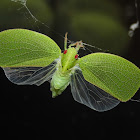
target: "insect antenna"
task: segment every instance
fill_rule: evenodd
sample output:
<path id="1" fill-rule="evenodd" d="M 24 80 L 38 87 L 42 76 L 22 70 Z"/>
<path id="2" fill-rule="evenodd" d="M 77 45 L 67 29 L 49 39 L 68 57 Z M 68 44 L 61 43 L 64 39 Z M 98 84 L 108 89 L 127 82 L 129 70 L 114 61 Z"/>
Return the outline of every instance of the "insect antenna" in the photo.
<path id="1" fill-rule="evenodd" d="M 130 101 L 140 102 L 140 99 L 136 100 L 137 99 L 130 99 Z"/>
<path id="2" fill-rule="evenodd" d="M 85 43 L 83 43 L 84 46 L 88 46 L 92 48 L 96 49 L 100 51 L 107 52 L 109 52 L 109 50 L 105 50 L 95 46 Z M 89 49 L 89 48 L 85 47 L 85 48 L 91 52 L 94 52 Z"/>
<path id="3" fill-rule="evenodd" d="M 81 49 L 86 50 L 87 50 L 91 53 L 93 53 L 93 51 L 86 47 L 85 47 Z"/>

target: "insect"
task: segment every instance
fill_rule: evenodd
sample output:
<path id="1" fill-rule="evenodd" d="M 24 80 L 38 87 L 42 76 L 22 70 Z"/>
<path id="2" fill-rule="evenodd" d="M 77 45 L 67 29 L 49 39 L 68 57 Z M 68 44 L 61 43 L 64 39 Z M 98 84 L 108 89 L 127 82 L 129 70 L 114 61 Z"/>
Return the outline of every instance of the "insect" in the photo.
<path id="1" fill-rule="evenodd" d="M 61 94 L 67 87 L 70 84 L 73 97 L 75 100 L 97 111 L 103 112 L 111 109 L 118 105 L 121 102 L 125 102 L 131 99 L 140 87 L 140 69 L 135 65 L 129 61 L 119 56 L 113 54 L 105 53 L 93 53 L 80 58 L 78 53 L 80 48 L 84 47 L 82 41 L 79 41 L 73 44 L 70 44 L 67 48 L 67 34 L 65 35 L 64 46 L 64 50 L 62 53 L 59 47 L 52 39 L 47 36 L 37 32 L 29 30 L 23 29 L 12 29 L 0 32 L 0 67 L 2 67 L 8 79 L 12 82 L 18 85 L 35 85 L 39 86 L 46 81 L 49 81 L 51 86 L 50 90 L 52 91 L 52 97 L 55 97 Z"/>

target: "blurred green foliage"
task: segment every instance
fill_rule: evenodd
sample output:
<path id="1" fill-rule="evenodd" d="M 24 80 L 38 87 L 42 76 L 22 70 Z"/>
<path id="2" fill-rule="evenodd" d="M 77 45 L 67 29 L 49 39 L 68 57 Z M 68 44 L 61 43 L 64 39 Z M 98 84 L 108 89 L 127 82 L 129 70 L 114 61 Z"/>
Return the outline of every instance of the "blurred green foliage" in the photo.
<path id="1" fill-rule="evenodd" d="M 0 27 L 2 31 L 2 29 L 15 28 L 25 28 L 32 29 L 34 24 L 35 25 L 37 29 L 37 26 L 41 26 L 39 22 L 35 22 L 35 21 L 31 16 L 25 7 L 19 2 L 14 2 L 10 0 L 2 0 L 4 1 L 0 1 Z M 50 7 L 45 0 L 27 0 L 27 6 L 33 15 L 35 15 L 36 18 L 45 23 L 46 21 L 48 25 L 49 26 L 53 21 L 53 15 Z"/>
<path id="2" fill-rule="evenodd" d="M 78 12 L 78 13 L 83 12 L 93 12 L 105 14 L 114 18 L 115 19 L 120 18 L 121 12 L 121 8 L 117 2 L 115 1 L 117 0 L 59 0 L 58 3 L 58 12 L 66 14 L 70 16 L 73 15 Z"/>

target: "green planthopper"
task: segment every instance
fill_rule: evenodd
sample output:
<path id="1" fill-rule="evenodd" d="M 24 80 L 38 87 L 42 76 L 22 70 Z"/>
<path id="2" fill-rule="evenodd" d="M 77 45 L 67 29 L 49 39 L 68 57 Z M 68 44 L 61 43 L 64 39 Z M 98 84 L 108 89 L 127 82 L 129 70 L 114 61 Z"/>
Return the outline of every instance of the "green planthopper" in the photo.
<path id="1" fill-rule="evenodd" d="M 4 31 L 0 32 L 0 67 L 2 67 L 8 79 L 12 82 L 19 85 L 35 85 L 39 86 L 46 81 L 50 82 L 52 94 L 52 97 L 55 97 L 61 94 L 67 87 L 70 84 L 73 97 L 75 100 L 97 111 L 103 112 L 111 109 L 118 105 L 120 102 L 125 102 L 131 99 L 136 93 L 140 86 L 140 69 L 135 65 L 129 61 L 119 56 L 113 54 L 105 53 L 93 53 L 80 58 L 78 58 L 78 53 L 80 48 L 84 47 L 82 41 L 79 41 L 73 44 L 70 44 L 67 48 L 67 33 L 65 36 L 64 49 L 66 49 L 62 53 L 59 47 L 52 39 L 47 36 L 37 32 L 29 30 L 23 29 L 11 29 Z"/>

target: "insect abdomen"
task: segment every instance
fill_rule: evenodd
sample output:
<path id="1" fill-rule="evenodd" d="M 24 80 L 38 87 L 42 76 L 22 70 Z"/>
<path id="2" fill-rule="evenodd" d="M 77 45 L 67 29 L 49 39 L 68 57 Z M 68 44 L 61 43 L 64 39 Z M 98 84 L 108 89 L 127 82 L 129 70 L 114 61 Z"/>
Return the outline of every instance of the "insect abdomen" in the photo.
<path id="1" fill-rule="evenodd" d="M 56 71 L 53 76 L 51 82 L 51 89 L 53 97 L 54 97 L 61 94 L 66 88 L 69 84 L 70 80 L 70 75 L 67 74 L 67 75 L 62 74 L 59 70 L 56 70 Z"/>

